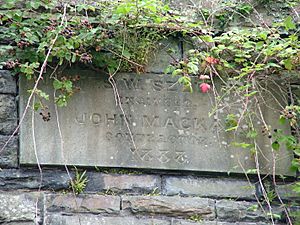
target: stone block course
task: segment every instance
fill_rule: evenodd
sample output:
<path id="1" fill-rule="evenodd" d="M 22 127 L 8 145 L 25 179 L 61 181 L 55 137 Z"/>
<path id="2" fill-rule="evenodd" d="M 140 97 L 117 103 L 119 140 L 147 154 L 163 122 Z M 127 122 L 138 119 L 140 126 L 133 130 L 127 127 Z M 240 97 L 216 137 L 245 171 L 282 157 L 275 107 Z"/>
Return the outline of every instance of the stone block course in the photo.
<path id="1" fill-rule="evenodd" d="M 17 126 L 17 119 L 15 118 L 9 118 L 11 119 L 6 119 L 1 121 L 1 118 L 0 121 L 0 134 L 7 135 L 11 135 L 13 133 Z"/>
<path id="2" fill-rule="evenodd" d="M 17 89 L 16 86 L 16 82 L 15 77 L 13 77 L 9 71 L 5 70 L 0 70 L 0 93 L 3 94 L 16 94 Z"/>
<path id="3" fill-rule="evenodd" d="M 184 217 L 186 218 L 190 216 L 195 215 L 201 216 L 201 218 L 210 220 L 215 218 L 214 201 L 210 199 L 202 198 L 197 198 L 189 197 L 185 198 L 177 196 L 168 197 L 166 196 L 122 196 L 122 206 L 123 210 L 128 210 L 135 214 L 148 214 L 153 215 L 157 214 L 166 215 L 174 217 Z"/>
<path id="4" fill-rule="evenodd" d="M 264 222 L 262 221 L 268 222 L 268 216 L 260 209 L 255 210 L 251 210 L 250 207 L 258 204 L 255 202 L 238 201 L 228 200 L 217 200 L 216 203 L 216 210 L 217 218 L 222 221 L 235 222 L 249 221 L 250 222 Z M 273 208 L 273 212 L 277 214 L 281 214 L 281 211 L 277 208 Z"/>
<path id="5" fill-rule="evenodd" d="M 0 167 L 5 168 L 14 168 L 18 167 L 18 137 L 16 136 L 17 137 L 13 137 L 6 147 L 4 148 L 2 152 L 0 152 L 1 157 L 0 158 Z M 9 138 L 9 136 L 0 135 L 0 150 L 5 144 Z M 1 187 L 1 182 L 0 185 Z M 1 174 L 1 170 L 0 172 Z"/>
<path id="6" fill-rule="evenodd" d="M 248 183 L 247 181 L 243 180 L 226 179 L 226 178 L 220 179 L 222 178 L 212 178 L 180 177 L 163 177 L 164 185 L 163 189 L 163 193 L 167 195 L 175 195 L 179 194 L 184 195 L 190 195 L 206 197 L 212 197 L 221 198 L 225 197 L 247 199 L 254 199 L 255 189 L 254 185 Z"/>
<path id="7" fill-rule="evenodd" d="M 293 186 L 293 184 L 279 184 L 276 186 L 277 190 L 277 191 L 280 197 L 283 199 L 291 200 L 300 201 L 299 196 L 300 195 L 293 191 L 292 192 Z"/>
<path id="8" fill-rule="evenodd" d="M 160 176 L 154 175 L 122 175 L 114 174 L 116 175 L 97 173 L 88 173 L 89 181 L 87 185 L 86 191 L 91 192 L 112 191 L 117 193 L 128 192 L 137 192 L 150 193 L 154 190 L 160 191 L 161 187 L 161 181 Z"/>
<path id="9" fill-rule="evenodd" d="M 18 221 L 15 222 L 1 223 L 3 225 L 35 225 L 34 222 L 16 222 Z"/>
<path id="10" fill-rule="evenodd" d="M 15 97 L 10 95 L 0 94 L 0 119 L 3 120 L 12 119 L 16 119 L 17 117 L 17 107 L 15 99 Z"/>
<path id="11" fill-rule="evenodd" d="M 199 221 L 183 220 L 178 220 L 174 219 L 176 220 L 172 220 L 172 225 L 218 225 L 217 221 L 205 221 L 201 220 Z"/>
<path id="12" fill-rule="evenodd" d="M 17 111 L 16 98 L 13 96 L 12 95 L 0 94 L 0 134 L 7 135 L 11 135 L 15 129 L 17 125 Z M 0 78 L 1 80 L 1 76 Z"/>
<path id="13" fill-rule="evenodd" d="M 33 223 L 35 220 L 36 216 L 36 212 L 37 212 L 37 221 L 39 221 L 40 220 L 41 212 L 39 204 L 37 210 L 36 209 L 36 204 L 41 194 L 37 193 L 0 193 L 0 223 L 6 223 L 11 222 L 15 223 L 24 222 L 29 222 Z"/>
<path id="14" fill-rule="evenodd" d="M 79 224 L 84 225 L 171 225 L 170 221 L 168 220 L 150 218 L 146 218 L 124 217 L 107 217 L 92 215 L 65 215 L 55 214 L 51 214 L 46 216 L 45 225 L 75 225 Z"/>
<path id="15" fill-rule="evenodd" d="M 120 197 L 116 196 L 92 195 L 80 195 L 75 198 L 73 194 L 62 194 L 58 195 L 54 194 L 50 194 L 46 196 L 46 206 L 48 211 L 61 211 L 69 213 L 69 212 L 92 213 L 96 214 L 97 213 L 109 213 L 118 214 L 120 211 Z"/>
<path id="16" fill-rule="evenodd" d="M 4 169 L 0 171 L 0 190 L 26 189 L 38 189 L 40 184 L 40 174 L 38 170 L 32 169 Z M 54 190 L 55 191 L 69 188 L 69 183 L 70 179 L 65 171 L 57 170 L 49 170 L 43 169 L 43 176 L 42 189 Z"/>

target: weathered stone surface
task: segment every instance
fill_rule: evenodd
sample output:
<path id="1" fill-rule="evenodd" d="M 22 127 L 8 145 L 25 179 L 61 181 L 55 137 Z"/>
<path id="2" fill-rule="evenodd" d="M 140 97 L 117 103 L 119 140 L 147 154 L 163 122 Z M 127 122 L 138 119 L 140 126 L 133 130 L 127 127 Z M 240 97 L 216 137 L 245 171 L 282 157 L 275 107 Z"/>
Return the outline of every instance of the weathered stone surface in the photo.
<path id="1" fill-rule="evenodd" d="M 257 204 L 256 202 L 252 202 L 238 201 L 225 200 L 221 200 L 216 202 L 216 211 L 217 217 L 218 219 L 230 222 L 245 221 L 267 221 L 267 216 L 259 209 L 255 211 L 250 209 L 250 207 Z"/>
<path id="2" fill-rule="evenodd" d="M 252 222 L 235 222 L 237 223 L 233 222 L 217 222 L 217 225 L 271 225 L 271 223 L 268 223 L 264 222 L 262 223 L 256 222 L 250 223 Z"/>
<path id="3" fill-rule="evenodd" d="M 10 95 L 0 94 L 0 119 L 2 120 L 13 119 L 17 118 L 17 108 L 16 104 L 15 97 Z"/>
<path id="4" fill-rule="evenodd" d="M 8 135 L 12 134 L 17 125 L 17 109 L 15 97 L 11 95 L 0 94 L 0 134 Z M 0 74 L 0 83 L 1 81 L 1 73 Z M 1 90 L 1 86 L 0 87 L 0 92 Z"/>
<path id="5" fill-rule="evenodd" d="M 1 223 L 1 225 L 35 225 L 34 222 L 9 222 L 7 223 Z"/>
<path id="6" fill-rule="evenodd" d="M 217 222 L 217 225 L 272 225 L 272 223 L 262 222 Z M 284 225 L 282 224 L 276 223 L 273 225 Z"/>
<path id="7" fill-rule="evenodd" d="M 215 217 L 214 206 L 214 201 L 210 199 L 200 198 L 191 198 L 189 197 L 185 198 L 177 196 L 170 197 L 162 196 L 122 196 L 122 206 L 123 210 L 129 210 L 135 214 L 160 214 L 172 216 L 185 217 L 185 218 L 194 215 L 200 216 L 204 219 L 212 219 Z"/>
<path id="8" fill-rule="evenodd" d="M 7 94 L 16 94 L 16 82 L 14 78 L 9 71 L 5 70 L 0 70 L 0 93 Z"/>
<path id="9" fill-rule="evenodd" d="M 61 211 L 66 212 L 99 213 L 111 213 L 115 214 L 119 213 L 120 209 L 120 197 L 116 196 L 102 195 L 80 195 L 75 198 L 73 194 L 61 195 L 51 194 L 46 196 L 46 207 L 48 211 Z"/>
<path id="10" fill-rule="evenodd" d="M 81 225 L 171 225 L 170 222 L 171 221 L 159 219 L 145 218 L 140 218 L 140 219 L 133 217 L 106 217 L 91 215 L 71 215 L 71 216 L 55 214 L 51 214 L 46 216 L 46 220 L 45 225 L 75 225 L 79 224 L 79 220 Z"/>
<path id="11" fill-rule="evenodd" d="M 18 165 L 18 137 L 13 137 L 6 147 L 4 148 L 2 152 L 0 152 L 0 167 L 5 168 L 16 168 Z M 3 147 L 9 138 L 9 136 L 6 136 L 0 135 L 0 149 Z M 0 172 L 1 174 L 1 170 Z"/>
<path id="12" fill-rule="evenodd" d="M 39 171 L 31 169 L 32 170 L 16 169 L 4 169 L 0 171 L 0 190 L 25 189 L 38 189 L 40 184 L 40 175 Z M 43 176 L 42 189 L 57 190 L 68 189 L 69 185 L 70 178 L 65 171 L 55 170 L 51 170 L 51 171 L 43 169 Z"/>
<path id="13" fill-rule="evenodd" d="M 175 195 L 179 194 L 186 195 L 195 195 L 205 197 L 218 197 L 216 198 L 225 197 L 238 198 L 249 199 L 253 199 L 255 192 L 255 187 L 249 185 L 248 181 L 230 179 L 222 178 L 224 179 L 216 178 L 206 178 L 184 177 L 164 177 L 163 179 L 165 184 L 163 189 L 163 193 L 170 195 Z"/>
<path id="14" fill-rule="evenodd" d="M 146 72 L 153 73 L 164 73 L 165 69 L 175 60 L 180 60 L 182 57 L 181 53 L 182 51 L 181 47 L 181 43 L 178 39 L 170 38 L 160 41 L 157 45 L 157 49 L 153 54 L 152 58 L 150 58 L 150 59 L 147 66 L 146 67 Z"/>
<path id="15" fill-rule="evenodd" d="M 182 220 L 174 219 L 171 224 L 174 225 L 217 225 L 217 221 L 205 221 L 201 220 L 197 221 L 186 220 Z"/>
<path id="16" fill-rule="evenodd" d="M 15 118 L 11 119 L 13 118 L 9 118 L 7 119 L 0 119 L 0 134 L 7 135 L 11 135 L 13 133 L 17 126 L 17 119 Z"/>
<path id="17" fill-rule="evenodd" d="M 159 176 L 153 175 L 117 175 L 94 173 L 88 173 L 89 181 L 85 191 L 99 192 L 103 190 L 105 191 L 108 190 L 115 192 L 139 192 L 148 193 L 154 190 L 161 191 L 161 180 Z"/>
<path id="18" fill-rule="evenodd" d="M 37 215 L 37 221 L 41 220 L 40 219 L 40 210 L 38 207 L 37 212 L 38 213 L 36 216 L 36 202 L 38 201 L 39 195 L 38 193 L 22 193 L 18 194 L 14 193 L 1 193 L 0 196 L 0 223 L 9 222 L 25 222 L 34 221 Z"/>
<path id="19" fill-rule="evenodd" d="M 299 194 L 298 194 L 292 190 L 293 188 L 293 184 L 295 183 L 292 183 L 288 184 L 277 184 L 276 188 L 279 195 L 282 199 L 284 199 L 300 201 L 299 196 Z"/>
<path id="20" fill-rule="evenodd" d="M 88 70 L 79 70 L 74 67 L 71 71 L 64 71 L 64 75 L 75 74 L 82 76 L 80 83 L 81 92 L 72 97 L 67 107 L 59 109 L 59 120 L 64 140 L 64 151 L 61 150 L 60 140 L 54 107 L 51 103 L 49 109 L 52 119 L 48 122 L 44 122 L 39 116 L 35 117 L 36 144 L 41 164 L 60 165 L 66 164 L 91 166 L 140 168 L 225 172 L 237 172 L 244 173 L 238 162 L 246 169 L 252 169 L 256 167 L 250 152 L 230 145 L 233 135 L 223 132 L 218 132 L 218 124 L 214 118 L 208 116 L 212 106 L 213 93 L 203 95 L 197 87 L 197 81 L 193 82 L 194 93 L 183 91 L 176 78 L 167 75 L 147 74 L 118 74 L 114 77 L 124 112 L 126 116 L 126 121 L 121 109 L 115 103 L 113 89 L 105 77 Z M 20 135 L 20 163 L 25 164 L 36 164 L 32 139 L 31 124 L 31 113 L 30 111 L 21 126 Z M 278 174 L 290 174 L 289 167 L 292 154 L 283 150 L 279 152 L 278 158 L 282 159 L 276 167 Z M 271 155 L 268 137 L 261 136 L 259 142 L 263 148 L 265 159 Z M 21 112 L 25 108 L 28 82 L 21 82 Z M 277 121 L 278 119 L 273 106 L 262 108 L 267 116 L 266 120 Z M 261 173 L 267 173 L 272 168 L 269 161 L 263 161 L 263 157 L 260 157 Z M 46 78 L 41 86 L 47 93 L 52 93 L 52 85 Z M 283 157 L 279 154 L 287 155 L 290 157 Z"/>

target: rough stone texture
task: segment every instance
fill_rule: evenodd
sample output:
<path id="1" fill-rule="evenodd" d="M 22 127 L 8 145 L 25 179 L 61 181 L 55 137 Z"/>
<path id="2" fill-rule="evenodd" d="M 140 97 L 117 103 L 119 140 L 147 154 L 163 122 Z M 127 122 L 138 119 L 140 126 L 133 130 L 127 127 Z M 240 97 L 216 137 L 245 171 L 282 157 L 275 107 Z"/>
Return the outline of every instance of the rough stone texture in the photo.
<path id="1" fill-rule="evenodd" d="M 1 94 L 0 97 L 0 119 L 4 120 L 11 119 L 16 119 L 17 117 L 17 108 L 16 104 L 15 97 L 10 95 Z"/>
<path id="2" fill-rule="evenodd" d="M 14 119 L 10 119 L 4 120 L 1 121 L 1 118 L 0 121 L 0 134 L 9 135 L 11 135 L 13 133 L 17 126 L 17 120 L 15 117 Z"/>
<path id="3" fill-rule="evenodd" d="M 13 77 L 9 71 L 5 70 L 0 70 L 0 93 L 5 94 L 16 94 L 16 90 L 17 90 L 16 86 L 16 82 L 14 77 Z"/>
<path id="4" fill-rule="evenodd" d="M 230 222 L 245 221 L 253 221 L 257 222 L 262 221 L 267 221 L 266 215 L 259 209 L 255 211 L 248 209 L 252 206 L 258 204 L 255 202 L 250 202 L 240 201 L 242 202 L 227 200 L 221 200 L 216 202 L 216 211 L 217 217 L 218 219 Z"/>
<path id="5" fill-rule="evenodd" d="M 51 194 L 46 196 L 46 206 L 48 211 L 59 211 L 70 212 L 93 213 L 111 213 L 115 214 L 119 213 L 120 209 L 120 197 L 116 196 L 92 195 L 80 195 L 75 198 L 73 194 L 63 195 L 59 195 Z"/>
<path id="6" fill-rule="evenodd" d="M 217 225 L 272 225 L 272 223 L 260 222 L 217 222 Z M 282 224 L 276 223 L 273 225 L 284 225 Z"/>
<path id="7" fill-rule="evenodd" d="M 264 222 L 217 222 L 217 225 L 282 225 L 284 224 L 275 223 L 275 224 Z"/>
<path id="8" fill-rule="evenodd" d="M 17 124 L 17 110 L 16 101 L 14 96 L 8 95 L 0 94 L 0 134 L 3 134 L 8 135 L 12 134 Z M 1 76 L 0 78 L 0 83 L 1 81 Z"/>
<path id="9" fill-rule="evenodd" d="M 215 217 L 214 206 L 214 201 L 210 199 L 200 198 L 184 198 L 177 196 L 170 197 L 162 196 L 122 196 L 122 206 L 123 210 L 128 210 L 135 214 L 148 214 L 152 215 L 156 214 L 160 214 L 179 217 L 188 217 L 194 215 L 198 215 L 202 217 L 200 218 L 207 219 L 212 219 Z"/>
<path id="10" fill-rule="evenodd" d="M 0 223 L 9 222 L 25 222 L 34 221 L 36 216 L 36 203 L 39 197 L 39 193 L 22 193 L 18 194 L 14 193 L 1 193 L 0 196 Z M 38 222 L 40 219 L 40 210 L 38 207 L 37 211 L 38 215 Z"/>
<path id="11" fill-rule="evenodd" d="M 155 73 L 164 73 L 165 69 L 171 64 L 169 63 L 173 62 L 175 58 L 177 60 L 182 58 L 181 51 L 182 51 L 181 47 L 181 43 L 178 39 L 171 38 L 160 41 L 158 44 L 157 49 L 157 50 L 154 54 L 150 59 L 147 66 L 146 67 L 146 72 Z"/>
<path id="12" fill-rule="evenodd" d="M 297 192 L 292 191 L 293 187 L 293 183 L 291 184 L 278 184 L 276 187 L 277 191 L 279 195 L 282 199 L 293 200 L 300 201 L 299 194 L 295 193 Z"/>
<path id="13" fill-rule="evenodd" d="M 9 222 L 7 223 L 1 223 L 1 225 L 35 225 L 34 222 Z"/>
<path id="14" fill-rule="evenodd" d="M 155 190 L 160 191 L 167 195 L 182 195 L 190 197 L 168 196 L 123 196 L 81 195 L 77 197 L 78 208 L 75 203 L 72 195 L 43 194 L 45 202 L 38 203 L 38 220 L 42 221 L 45 214 L 45 222 L 39 225 L 78 225 L 80 218 L 81 225 L 208 225 L 265 225 L 270 224 L 265 215 L 260 210 L 254 212 L 248 209 L 257 202 L 245 202 L 230 200 L 221 200 L 219 198 L 252 199 L 254 188 L 248 188 L 248 183 L 244 179 L 237 180 L 221 178 L 209 178 L 163 175 L 163 179 L 158 175 L 116 175 L 87 172 L 89 181 L 86 192 L 95 192 L 112 191 L 118 193 L 133 195 L 137 193 L 150 193 Z M 40 172 L 32 167 L 28 169 L 6 169 L 0 170 L 0 190 L 10 191 L 0 194 L 0 224 L 7 225 L 34 225 L 36 199 L 41 195 L 37 193 L 18 193 L 19 189 L 32 191 L 38 189 L 40 184 Z M 0 71 L 0 148 L 17 125 L 16 84 L 14 77 L 7 71 Z M 190 44 L 179 40 L 169 39 L 164 41 L 158 47 L 158 53 L 150 61 L 146 71 L 160 74 L 168 66 L 172 59 L 166 52 L 170 47 L 175 49 L 175 53 L 171 54 L 177 59 L 183 57 L 186 51 L 191 48 Z M 58 191 L 69 187 L 69 178 L 65 171 L 56 169 L 43 169 L 43 178 L 42 189 Z M 197 16 L 195 11 L 202 8 L 216 9 L 219 5 L 217 1 L 201 0 L 190 1 L 186 0 L 171 0 L 178 10 L 185 11 L 189 17 Z M 0 153 L 0 168 L 18 167 L 18 137 L 14 137 L 12 141 L 4 151 Z M 277 190 L 286 203 L 291 200 L 299 201 L 299 197 L 291 191 L 291 185 L 278 185 Z M 163 154 L 157 157 L 159 152 L 150 156 L 142 163 L 150 169 L 154 167 L 149 164 L 152 156 L 163 161 Z M 90 114 L 86 117 L 93 123 L 91 127 L 94 134 L 98 119 Z M 273 8 L 272 15 L 262 14 L 268 25 L 275 16 Z M 193 216 L 203 217 L 204 221 L 190 221 Z M 154 83 L 155 88 L 167 88 L 159 83 Z M 281 209 L 274 207 L 274 212 L 281 215 Z M 197 198 L 193 196 L 216 198 L 220 200 Z M 56 140 L 50 136 L 45 138 L 54 143 Z M 128 146 L 127 142 L 121 144 L 122 149 Z M 258 23 L 260 22 L 254 15 L 253 20 Z M 121 91 L 128 91 L 121 85 Z M 73 151 L 72 154 L 82 153 L 79 151 Z M 300 210 L 295 206 L 291 211 Z M 79 135 L 80 140 L 84 140 L 83 135 Z M 237 21 L 236 26 L 244 25 Z M 131 89 L 134 84 L 127 84 Z M 87 143 L 93 143 L 88 138 Z M 162 116 L 161 111 L 157 115 Z M 90 156 L 95 152 L 89 152 Z M 191 7 L 193 3 L 195 7 Z M 179 147 L 175 144 L 171 145 Z"/>
<path id="15" fill-rule="evenodd" d="M 80 220 L 81 225 L 171 225 L 170 222 L 171 221 L 159 219 L 146 218 L 124 217 L 107 217 L 91 215 L 71 215 L 71 216 L 55 214 L 51 214 L 46 216 L 45 225 L 78 225 Z"/>
<path id="16" fill-rule="evenodd" d="M 202 221 L 204 220 L 197 221 L 181 220 L 174 219 L 176 220 L 170 220 L 173 222 L 170 224 L 175 225 L 216 225 L 218 224 L 217 221 Z"/>
<path id="17" fill-rule="evenodd" d="M 18 165 L 18 137 L 13 137 L 6 147 L 4 148 L 2 152 L 0 152 L 0 167 L 5 168 L 9 167 L 12 168 L 16 168 Z M 9 138 L 9 136 L 6 136 L 0 135 L 0 149 L 3 147 Z M 1 170 L 0 173 L 1 175 Z"/>
<path id="18" fill-rule="evenodd" d="M 184 177 L 165 177 L 164 180 L 165 185 L 163 189 L 163 193 L 169 195 L 175 195 L 179 194 L 186 195 L 195 195 L 205 197 L 218 197 L 216 198 L 225 197 L 237 198 L 248 199 L 253 199 L 255 192 L 255 186 L 250 186 L 248 182 L 246 181 L 230 179 L 222 178 L 224 179 L 212 178 L 206 178 Z"/>
<path id="19" fill-rule="evenodd" d="M 40 175 L 39 171 L 33 169 L 29 170 L 19 169 L 20 170 L 14 169 L 4 169 L 0 171 L 0 190 L 25 189 L 38 189 L 40 184 Z M 43 176 L 42 189 L 57 190 L 67 189 L 69 187 L 69 183 L 70 179 L 66 172 L 58 170 L 53 170 L 49 171 L 44 169 L 43 172 Z"/>
<path id="20" fill-rule="evenodd" d="M 105 191 L 109 190 L 115 192 L 141 192 L 148 193 L 156 190 L 160 191 L 161 180 L 159 176 L 153 175 L 115 175 L 95 173 L 88 174 L 89 180 L 87 186 L 86 191 L 96 192 Z"/>

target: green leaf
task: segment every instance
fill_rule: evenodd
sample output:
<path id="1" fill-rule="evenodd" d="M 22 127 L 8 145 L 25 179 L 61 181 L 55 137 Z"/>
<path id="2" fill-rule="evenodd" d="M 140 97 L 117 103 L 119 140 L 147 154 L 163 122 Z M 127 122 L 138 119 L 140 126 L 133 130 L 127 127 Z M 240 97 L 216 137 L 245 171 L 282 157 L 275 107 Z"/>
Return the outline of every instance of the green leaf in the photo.
<path id="1" fill-rule="evenodd" d="M 129 51 L 125 50 L 123 52 L 123 56 L 129 59 L 130 59 L 131 55 L 131 53 Z"/>
<path id="2" fill-rule="evenodd" d="M 264 41 L 260 41 L 256 43 L 256 50 L 260 50 L 264 45 Z"/>
<path id="3" fill-rule="evenodd" d="M 267 213 L 267 215 L 271 217 L 272 215 L 273 218 L 278 220 L 281 219 L 281 215 L 279 214 L 272 213 L 271 215 L 271 213 Z"/>
<path id="4" fill-rule="evenodd" d="M 63 83 L 62 82 L 58 80 L 54 80 L 53 82 L 53 86 L 55 90 L 58 90 L 62 88 L 63 87 Z"/>
<path id="5" fill-rule="evenodd" d="M 235 130 L 239 127 L 237 126 L 233 126 L 235 127 L 231 127 L 225 130 L 226 132 L 230 131 Z"/>
<path id="6" fill-rule="evenodd" d="M 65 88 L 67 92 L 72 92 L 73 86 L 73 85 L 72 81 L 68 80 L 64 82 L 64 88 Z"/>
<path id="7" fill-rule="evenodd" d="M 300 194 L 300 182 L 295 183 L 292 187 L 292 190 L 295 192 Z"/>
<path id="8" fill-rule="evenodd" d="M 183 74 L 182 73 L 182 69 L 177 69 L 172 72 L 172 76 L 175 76 Z"/>
<path id="9" fill-rule="evenodd" d="M 240 147 L 245 149 L 253 146 L 253 145 L 248 143 L 242 142 L 232 142 L 232 145 L 235 147 Z"/>
<path id="10" fill-rule="evenodd" d="M 169 65 L 164 71 L 165 74 L 168 74 L 175 70 L 175 67 L 171 65 Z"/>
<path id="11" fill-rule="evenodd" d="M 38 1 L 31 1 L 29 4 L 31 8 L 36 9 L 38 9 L 40 6 L 40 2 Z"/>
<path id="12" fill-rule="evenodd" d="M 270 62 L 270 63 L 267 64 L 267 66 L 272 67 L 281 68 L 281 66 L 275 63 Z"/>
<path id="13" fill-rule="evenodd" d="M 254 212 L 258 210 L 258 205 L 256 204 L 257 205 L 253 205 L 247 208 L 249 209 L 246 210 L 250 211 L 253 211 Z M 255 173 L 256 173 L 256 172 L 255 171 Z"/>
<path id="14" fill-rule="evenodd" d="M 277 151 L 280 149 L 280 144 L 276 141 L 272 143 L 272 148 Z"/>
<path id="15" fill-rule="evenodd" d="M 74 63 L 75 63 L 76 59 L 76 55 L 77 54 L 73 53 L 72 54 L 71 62 Z"/>
<path id="16" fill-rule="evenodd" d="M 248 169 L 246 172 L 246 174 L 256 174 L 257 173 L 257 169 Z"/>
<path id="17" fill-rule="evenodd" d="M 258 91 L 255 91 L 251 92 L 247 94 L 243 95 L 246 97 L 250 97 L 256 94 L 257 92 L 258 94 Z"/>
<path id="18" fill-rule="evenodd" d="M 33 107 L 35 111 L 38 111 L 41 107 L 42 109 L 42 105 L 41 102 L 35 102 Z"/>
<path id="19" fill-rule="evenodd" d="M 214 41 L 212 37 L 213 36 L 207 35 L 202 36 L 200 37 L 202 41 L 203 40 L 205 42 L 214 42 Z"/>
<path id="20" fill-rule="evenodd" d="M 257 135 L 257 131 L 253 130 L 250 130 L 247 134 L 247 138 L 256 138 L 258 134 Z"/>
<path id="21" fill-rule="evenodd" d="M 286 118 L 285 117 L 281 115 L 279 121 L 280 124 L 283 125 L 286 123 Z"/>
<path id="22" fill-rule="evenodd" d="M 292 60 L 289 58 L 285 60 L 283 60 L 284 65 L 287 70 L 291 70 L 293 67 Z"/>
<path id="23" fill-rule="evenodd" d="M 267 40 L 268 33 L 266 32 L 262 32 L 258 34 L 259 37 L 264 40 Z"/>
<path id="24" fill-rule="evenodd" d="M 291 170 L 294 171 L 300 171 L 300 160 L 296 158 L 297 159 L 293 159 L 292 161 Z"/>
<path id="25" fill-rule="evenodd" d="M 131 10 L 131 8 L 129 4 L 123 4 L 119 6 L 115 11 L 116 14 L 121 14 L 125 15 L 129 13 Z"/>
<path id="26" fill-rule="evenodd" d="M 294 22 L 293 23 L 293 18 L 290 16 L 288 16 L 284 21 L 283 23 L 286 29 L 286 30 L 295 29 L 296 29 L 296 26 Z"/>
<path id="27" fill-rule="evenodd" d="M 187 65 L 188 68 L 188 72 L 191 74 L 197 74 L 198 72 L 198 66 L 192 62 L 189 62 Z"/>

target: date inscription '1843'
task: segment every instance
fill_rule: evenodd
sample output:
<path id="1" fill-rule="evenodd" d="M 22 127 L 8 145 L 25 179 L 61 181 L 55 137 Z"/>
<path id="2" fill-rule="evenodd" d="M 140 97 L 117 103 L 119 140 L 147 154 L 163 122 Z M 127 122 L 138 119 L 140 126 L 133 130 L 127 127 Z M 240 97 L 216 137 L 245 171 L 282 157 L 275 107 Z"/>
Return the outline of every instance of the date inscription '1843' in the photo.
<path id="1" fill-rule="evenodd" d="M 80 85 L 81 91 L 73 96 L 67 107 L 59 109 L 58 119 L 53 104 L 48 105 L 52 120 L 44 122 L 36 115 L 34 123 L 36 146 L 40 163 L 58 165 L 62 164 L 92 166 L 140 168 L 225 172 L 243 172 L 243 169 L 254 169 L 255 164 L 249 152 L 230 146 L 231 137 L 220 128 L 219 124 L 221 117 L 209 116 L 213 105 L 213 95 L 200 93 L 196 86 L 193 93 L 186 92 L 177 84 L 176 80 L 167 75 L 145 74 L 140 75 L 132 74 L 119 74 L 115 76 L 116 85 L 118 89 L 119 96 L 115 96 L 114 91 L 106 78 L 90 71 L 69 71 L 65 73 L 81 75 Z M 21 155 L 20 160 L 22 164 L 36 164 L 31 127 L 32 115 L 30 111 L 21 127 Z M 21 81 L 21 99 L 20 103 L 21 113 L 25 107 L 28 96 L 27 87 L 28 82 Z M 277 173 L 288 174 L 289 157 L 280 161 Z M 53 90 L 51 85 L 46 85 L 46 78 L 41 88 L 52 96 Z M 271 112 L 269 120 L 277 120 L 277 113 Z M 266 163 L 262 167 L 262 172 L 268 172 L 270 166 Z M 58 130 L 57 119 L 60 124 L 63 144 Z M 119 99 L 122 109 L 115 103 L 115 97 Z M 262 136 L 260 143 L 270 144 Z M 264 152 L 264 157 L 268 158 L 268 152 Z"/>

